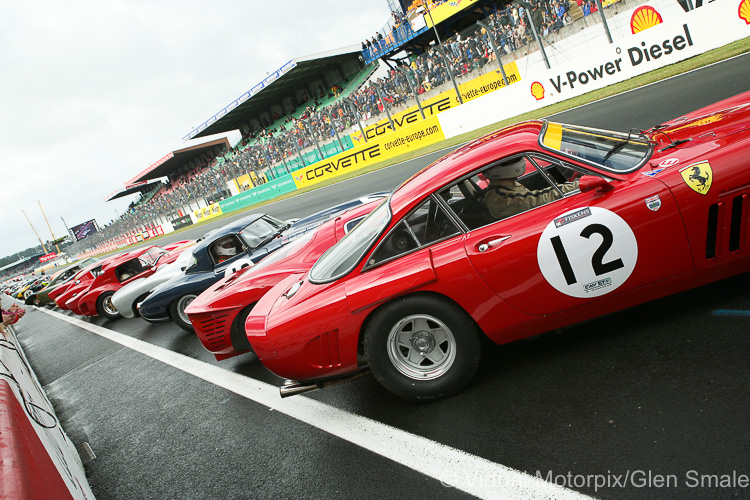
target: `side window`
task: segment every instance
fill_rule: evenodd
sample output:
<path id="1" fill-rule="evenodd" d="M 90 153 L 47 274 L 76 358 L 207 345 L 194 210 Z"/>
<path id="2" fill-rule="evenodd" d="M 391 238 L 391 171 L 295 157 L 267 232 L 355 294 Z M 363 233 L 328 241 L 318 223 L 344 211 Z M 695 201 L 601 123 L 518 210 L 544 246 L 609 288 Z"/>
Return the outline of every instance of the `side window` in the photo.
<path id="1" fill-rule="evenodd" d="M 135 258 L 126 262 L 117 268 L 115 272 L 116 276 L 121 283 L 129 279 L 142 273 L 145 269 L 142 262 L 139 258 Z"/>
<path id="2" fill-rule="evenodd" d="M 464 224 L 471 230 L 521 213 L 562 198 L 565 194 L 578 189 L 577 173 L 573 168 L 558 161 L 537 155 L 530 156 L 518 155 L 496 161 L 484 167 L 474 175 L 446 188 L 440 193 Z"/>
<path id="3" fill-rule="evenodd" d="M 407 253 L 435 242 L 461 233 L 460 230 L 434 198 L 430 197 L 427 201 L 414 210 L 398 224 L 390 232 L 377 248 L 368 262 L 367 267 L 373 266 L 382 262 Z"/>
<path id="4" fill-rule="evenodd" d="M 211 245 L 211 248 L 209 252 L 214 264 L 219 264 L 233 258 L 243 252 L 243 247 L 241 241 L 237 235 L 232 234 L 221 238 Z"/>
<path id="5" fill-rule="evenodd" d="M 345 223 L 344 228 L 344 234 L 348 234 L 351 230 L 359 224 L 365 216 L 361 216 L 353 219 Z"/>

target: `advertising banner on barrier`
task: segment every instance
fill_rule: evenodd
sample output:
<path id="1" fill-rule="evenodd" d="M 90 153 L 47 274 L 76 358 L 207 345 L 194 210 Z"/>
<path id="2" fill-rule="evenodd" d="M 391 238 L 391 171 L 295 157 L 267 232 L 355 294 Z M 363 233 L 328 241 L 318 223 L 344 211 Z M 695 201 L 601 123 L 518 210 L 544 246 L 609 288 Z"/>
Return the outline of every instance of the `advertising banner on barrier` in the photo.
<path id="1" fill-rule="evenodd" d="M 466 102 L 503 87 L 502 73 L 497 69 L 459 85 L 463 100 Z M 458 102 L 455 90 L 452 88 L 421 102 L 422 110 L 427 118 L 457 106 Z M 416 104 L 392 116 L 394 126 L 396 130 L 406 126 L 414 124 L 422 120 L 419 108 Z M 385 118 L 365 128 L 364 132 L 368 141 L 394 131 L 389 120 Z M 516 62 L 514 61 L 503 66 L 509 84 L 519 82 L 521 78 Z M 354 146 L 365 144 L 361 131 L 357 131 L 349 136 Z M 496 67 L 495 63 L 490 63 L 491 67 Z"/>
<path id="2" fill-rule="evenodd" d="M 247 190 L 239 194 L 218 203 L 224 213 L 229 212 L 250 206 L 257 203 L 271 199 L 282 194 L 288 193 L 296 190 L 297 188 L 290 174 L 288 174 L 267 182 L 261 185 Z"/>
<path id="3" fill-rule="evenodd" d="M 171 223 L 174 229 L 176 230 L 182 227 L 185 227 L 193 224 L 191 217 L 188 215 L 186 215 L 176 220 L 172 220 Z"/>
<path id="4" fill-rule="evenodd" d="M 39 262 L 42 263 L 49 261 L 57 257 L 57 253 L 53 252 L 48 254 L 44 255 L 39 258 Z"/>
<path id="5" fill-rule="evenodd" d="M 485 95 L 496 90 L 500 89 L 505 86 L 500 69 L 492 72 L 484 74 L 468 82 L 459 85 L 459 91 L 461 92 L 464 103 Z M 515 61 L 503 66 L 506 76 L 509 85 L 520 81 L 521 77 Z"/>
<path id="6" fill-rule="evenodd" d="M 149 228 L 142 231 L 141 234 L 143 239 L 146 239 L 158 236 L 164 235 L 165 231 L 161 225 Z"/>
<path id="7" fill-rule="evenodd" d="M 742 5 L 748 5 L 749 0 L 723 0 L 709 3 L 682 15 L 663 22 L 654 7 L 642 5 L 632 10 L 631 27 L 633 34 L 589 52 L 584 56 L 528 77 L 519 85 L 514 85 L 455 108 L 439 116 L 441 127 L 448 138 L 536 109 L 560 102 L 631 78 L 689 58 L 746 37 L 750 34 L 750 6 L 745 9 L 748 13 L 744 19 Z M 653 24 L 644 28 L 641 21 L 645 9 L 651 9 Z"/>
<path id="8" fill-rule="evenodd" d="M 436 117 L 431 117 L 416 124 L 401 128 L 395 132 L 381 136 L 374 140 L 296 171 L 291 174 L 298 189 L 348 173 L 401 154 L 413 149 L 417 149 L 441 141 L 445 138 Z"/>
<path id="9" fill-rule="evenodd" d="M 200 209 L 193 212 L 195 217 L 198 222 L 210 219 L 222 214 L 223 213 L 219 202 Z"/>

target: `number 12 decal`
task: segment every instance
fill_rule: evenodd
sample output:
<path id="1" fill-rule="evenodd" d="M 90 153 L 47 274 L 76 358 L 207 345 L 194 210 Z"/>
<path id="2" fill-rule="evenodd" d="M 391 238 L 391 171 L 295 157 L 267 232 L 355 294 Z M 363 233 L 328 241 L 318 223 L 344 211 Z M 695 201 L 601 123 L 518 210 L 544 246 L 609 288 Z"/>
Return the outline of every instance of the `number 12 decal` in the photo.
<path id="1" fill-rule="evenodd" d="M 609 293 L 624 283 L 633 271 L 637 258 L 638 248 L 634 233 L 625 221 L 615 213 L 599 207 L 588 207 L 581 209 L 576 209 L 562 214 L 547 225 L 540 238 L 537 249 L 537 257 L 540 270 L 549 284 L 566 295 L 583 298 L 596 297 Z"/>

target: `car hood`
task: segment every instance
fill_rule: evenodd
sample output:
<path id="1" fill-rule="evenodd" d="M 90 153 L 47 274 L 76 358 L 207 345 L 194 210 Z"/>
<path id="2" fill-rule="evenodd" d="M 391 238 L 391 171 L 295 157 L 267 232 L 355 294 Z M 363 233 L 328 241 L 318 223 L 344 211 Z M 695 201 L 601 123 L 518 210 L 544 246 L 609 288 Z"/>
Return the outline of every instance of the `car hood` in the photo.
<path id="1" fill-rule="evenodd" d="M 708 143 L 712 143 L 733 134 L 746 131 L 746 124 L 750 119 L 750 91 L 687 114 L 645 131 L 658 144 L 656 148 L 657 152 L 669 152 L 669 149 L 696 147 Z"/>

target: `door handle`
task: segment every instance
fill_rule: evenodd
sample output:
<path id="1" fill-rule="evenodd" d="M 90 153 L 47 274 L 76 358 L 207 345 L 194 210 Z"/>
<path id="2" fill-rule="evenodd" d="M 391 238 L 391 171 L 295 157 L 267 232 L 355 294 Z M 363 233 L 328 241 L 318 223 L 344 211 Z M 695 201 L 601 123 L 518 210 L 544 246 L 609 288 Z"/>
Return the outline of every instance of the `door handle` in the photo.
<path id="1" fill-rule="evenodd" d="M 496 246 L 505 241 L 511 238 L 511 235 L 507 235 L 496 239 L 491 240 L 488 242 L 479 245 L 477 249 L 481 252 L 484 252 L 495 246 Z"/>

